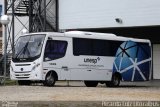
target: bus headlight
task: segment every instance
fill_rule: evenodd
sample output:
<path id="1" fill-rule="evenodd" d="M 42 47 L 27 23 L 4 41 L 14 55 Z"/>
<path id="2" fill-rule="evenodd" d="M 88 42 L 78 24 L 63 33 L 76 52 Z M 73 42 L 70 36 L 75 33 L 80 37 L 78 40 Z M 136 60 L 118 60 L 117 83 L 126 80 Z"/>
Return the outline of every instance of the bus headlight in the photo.
<path id="1" fill-rule="evenodd" d="M 31 70 L 31 71 L 35 70 L 39 65 L 40 67 L 40 63 L 36 63 L 38 64 L 35 64 Z"/>
<path id="2" fill-rule="evenodd" d="M 13 71 L 13 67 L 11 65 L 10 67 L 10 71 Z"/>

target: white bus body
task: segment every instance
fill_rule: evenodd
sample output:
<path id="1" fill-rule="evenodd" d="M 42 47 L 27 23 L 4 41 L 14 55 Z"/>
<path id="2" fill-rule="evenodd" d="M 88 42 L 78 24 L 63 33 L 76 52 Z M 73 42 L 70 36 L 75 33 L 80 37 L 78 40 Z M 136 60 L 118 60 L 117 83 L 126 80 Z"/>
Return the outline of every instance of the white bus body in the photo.
<path id="1" fill-rule="evenodd" d="M 85 82 L 86 86 L 97 86 L 98 83 L 106 83 L 107 86 L 119 86 L 120 80 L 127 81 L 143 81 L 150 80 L 151 76 L 152 55 L 151 50 L 151 44 L 149 40 L 143 39 L 137 39 L 124 37 L 120 37 L 113 34 L 96 33 L 75 31 L 69 31 L 71 32 L 59 33 L 49 32 L 33 33 L 27 34 L 20 37 L 17 42 L 15 48 L 15 54 L 12 59 L 11 63 L 10 72 L 10 76 L 12 80 L 18 80 L 19 84 L 30 84 L 30 81 L 42 81 L 45 85 L 49 86 L 53 86 L 57 80 L 81 80 Z"/>

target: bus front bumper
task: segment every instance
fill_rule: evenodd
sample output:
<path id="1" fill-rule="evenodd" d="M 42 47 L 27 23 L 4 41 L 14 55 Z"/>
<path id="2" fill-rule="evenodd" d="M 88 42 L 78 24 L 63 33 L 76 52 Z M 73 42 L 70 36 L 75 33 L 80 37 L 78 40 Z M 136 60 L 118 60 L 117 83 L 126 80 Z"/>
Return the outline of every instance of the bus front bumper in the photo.
<path id="1" fill-rule="evenodd" d="M 10 76 L 11 80 L 42 80 L 40 76 L 41 75 L 39 75 L 36 73 L 31 71 L 28 71 L 24 72 L 10 72 Z"/>

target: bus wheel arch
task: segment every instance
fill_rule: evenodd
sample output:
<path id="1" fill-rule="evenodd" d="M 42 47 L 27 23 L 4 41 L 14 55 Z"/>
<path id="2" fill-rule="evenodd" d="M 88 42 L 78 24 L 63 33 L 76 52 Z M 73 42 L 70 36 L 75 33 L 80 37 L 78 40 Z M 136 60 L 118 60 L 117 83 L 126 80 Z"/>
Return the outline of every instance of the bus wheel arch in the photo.
<path id="1" fill-rule="evenodd" d="M 111 81 L 107 81 L 106 84 L 106 86 L 111 87 L 118 87 L 120 84 L 121 79 L 122 81 L 122 76 L 119 72 L 115 72 L 112 76 L 112 77 Z"/>
<path id="2" fill-rule="evenodd" d="M 54 71 L 50 71 L 46 74 L 45 79 L 43 82 L 44 86 L 50 86 L 48 87 L 54 86 L 56 81 L 58 80 L 58 76 L 56 72 Z"/>

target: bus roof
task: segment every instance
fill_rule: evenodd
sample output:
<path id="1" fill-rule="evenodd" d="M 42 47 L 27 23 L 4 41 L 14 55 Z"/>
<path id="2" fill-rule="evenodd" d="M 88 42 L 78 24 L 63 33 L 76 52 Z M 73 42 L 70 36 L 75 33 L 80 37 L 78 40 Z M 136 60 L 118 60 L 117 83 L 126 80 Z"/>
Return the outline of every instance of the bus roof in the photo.
<path id="1" fill-rule="evenodd" d="M 139 42 L 145 42 L 150 43 L 150 40 L 146 39 L 130 38 L 131 37 L 116 36 L 115 34 L 107 33 L 98 33 L 92 32 L 76 31 L 69 31 L 64 33 L 52 32 L 44 32 L 30 33 L 31 34 L 46 34 L 50 36 L 63 37 L 65 36 L 66 37 L 82 38 L 95 39 L 111 40 L 124 41 L 125 41 L 129 40 Z M 25 34 L 28 35 L 30 34 Z"/>
<path id="2" fill-rule="evenodd" d="M 116 36 L 115 34 L 107 33 L 99 33 L 91 32 L 77 31 L 68 31 L 70 32 L 65 32 L 65 36 L 72 37 L 83 38 L 98 39 L 110 40 L 125 41 L 130 40 L 138 42 L 147 42 L 148 43 L 149 42 L 150 44 L 150 40 L 146 39 L 131 38 L 130 37 Z"/>

